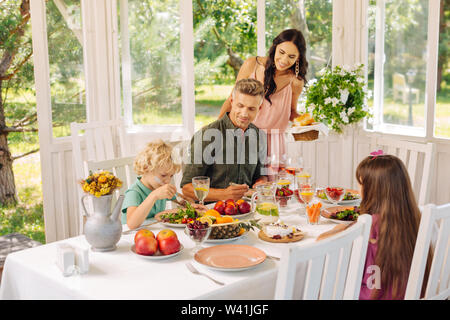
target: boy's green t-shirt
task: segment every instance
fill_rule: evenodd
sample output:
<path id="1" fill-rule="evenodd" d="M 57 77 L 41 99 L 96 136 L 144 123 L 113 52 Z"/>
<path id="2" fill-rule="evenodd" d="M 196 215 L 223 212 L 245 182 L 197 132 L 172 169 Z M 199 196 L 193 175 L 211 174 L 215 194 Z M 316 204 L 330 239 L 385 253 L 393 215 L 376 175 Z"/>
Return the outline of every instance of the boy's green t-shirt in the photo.
<path id="1" fill-rule="evenodd" d="M 125 197 L 122 206 L 122 214 L 121 218 L 122 224 L 126 224 L 127 220 L 127 215 L 126 217 L 128 207 L 136 207 L 140 205 L 147 197 L 152 191 L 148 188 L 140 181 L 141 177 L 138 177 L 136 181 L 125 193 Z M 167 199 L 160 199 L 162 200 L 157 200 L 153 206 L 148 214 L 146 219 L 152 218 L 158 213 L 165 210 L 166 204 Z"/>

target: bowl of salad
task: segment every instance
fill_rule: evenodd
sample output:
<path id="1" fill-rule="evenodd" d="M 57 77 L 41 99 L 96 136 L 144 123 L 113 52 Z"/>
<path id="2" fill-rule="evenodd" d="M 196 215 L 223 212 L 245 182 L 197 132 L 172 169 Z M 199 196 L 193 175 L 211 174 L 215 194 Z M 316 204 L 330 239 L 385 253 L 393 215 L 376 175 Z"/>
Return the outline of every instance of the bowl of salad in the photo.
<path id="1" fill-rule="evenodd" d="M 345 189 L 345 193 L 344 198 L 340 201 L 337 203 L 341 205 L 346 205 L 351 204 L 357 202 L 359 202 L 361 199 L 359 192 L 356 190 L 349 189 Z M 320 200 L 321 201 L 327 203 L 331 203 L 328 199 L 325 193 L 325 188 L 317 188 L 316 195 Z"/>
<path id="2" fill-rule="evenodd" d="M 203 215 L 204 211 L 198 209 L 194 209 L 189 203 L 187 203 L 185 208 L 172 209 L 163 211 L 155 215 L 155 219 L 163 224 L 167 226 L 174 227 L 184 227 L 190 222 L 195 220 L 199 217 Z"/>

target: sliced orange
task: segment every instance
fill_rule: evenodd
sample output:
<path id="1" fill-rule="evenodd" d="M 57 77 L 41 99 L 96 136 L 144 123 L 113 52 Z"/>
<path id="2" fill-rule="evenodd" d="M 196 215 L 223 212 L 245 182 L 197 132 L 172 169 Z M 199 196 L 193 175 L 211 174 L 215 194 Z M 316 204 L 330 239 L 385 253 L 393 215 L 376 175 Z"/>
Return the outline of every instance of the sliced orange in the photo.
<path id="1" fill-rule="evenodd" d="M 222 216 L 222 223 L 229 223 L 234 221 L 232 217 L 228 216 L 224 216 L 223 218 Z"/>
<path id="2" fill-rule="evenodd" d="M 221 216 L 219 212 L 217 210 L 211 209 L 207 211 L 204 214 L 204 216 L 212 216 L 217 218 Z"/>

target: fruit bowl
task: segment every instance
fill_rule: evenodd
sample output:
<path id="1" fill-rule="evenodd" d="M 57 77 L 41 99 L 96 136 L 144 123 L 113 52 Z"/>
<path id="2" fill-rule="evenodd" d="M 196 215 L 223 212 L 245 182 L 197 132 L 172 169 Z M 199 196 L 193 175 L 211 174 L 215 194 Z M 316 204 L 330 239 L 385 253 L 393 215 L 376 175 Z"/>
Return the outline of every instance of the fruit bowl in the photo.
<path id="1" fill-rule="evenodd" d="M 288 202 L 292 197 L 293 196 L 276 196 L 276 200 L 279 204 L 280 207 L 286 207 Z"/>

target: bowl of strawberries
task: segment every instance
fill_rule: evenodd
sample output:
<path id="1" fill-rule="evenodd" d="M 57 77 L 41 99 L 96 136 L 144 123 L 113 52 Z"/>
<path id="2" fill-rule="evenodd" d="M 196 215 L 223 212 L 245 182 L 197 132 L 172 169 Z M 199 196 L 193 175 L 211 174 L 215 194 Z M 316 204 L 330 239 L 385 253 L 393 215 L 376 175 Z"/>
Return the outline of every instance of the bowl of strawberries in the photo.
<path id="1" fill-rule="evenodd" d="M 294 193 L 293 191 L 286 186 L 286 187 L 277 188 L 275 195 L 277 203 L 278 202 L 280 206 L 281 207 L 286 207 L 288 202 L 292 197 Z"/>

